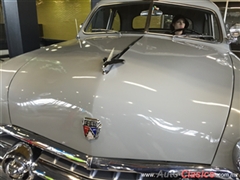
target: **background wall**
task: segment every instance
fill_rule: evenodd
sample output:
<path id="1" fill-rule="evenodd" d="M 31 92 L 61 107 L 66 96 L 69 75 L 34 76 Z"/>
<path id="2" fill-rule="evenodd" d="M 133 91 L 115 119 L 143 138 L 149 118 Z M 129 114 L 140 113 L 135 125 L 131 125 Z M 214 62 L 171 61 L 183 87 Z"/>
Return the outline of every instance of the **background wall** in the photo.
<path id="1" fill-rule="evenodd" d="M 75 19 L 77 19 L 78 24 L 78 28 L 81 23 L 83 23 L 89 13 L 91 9 L 91 0 L 36 0 L 37 6 L 38 24 L 42 24 L 43 30 L 43 38 L 47 39 L 66 40 L 72 39 L 76 37 L 77 32 L 76 31 Z"/>
<path id="2" fill-rule="evenodd" d="M 6 35 L 5 31 L 4 22 L 3 9 L 1 0 L 0 1 L 0 50 L 9 48 L 7 46 Z M 3 52 L 1 50 L 0 52 L 0 56 L 2 56 Z"/>
<path id="3" fill-rule="evenodd" d="M 0 1 L 0 24 L 3 23 L 4 23 L 3 12 L 2 4 L 1 0 Z"/>

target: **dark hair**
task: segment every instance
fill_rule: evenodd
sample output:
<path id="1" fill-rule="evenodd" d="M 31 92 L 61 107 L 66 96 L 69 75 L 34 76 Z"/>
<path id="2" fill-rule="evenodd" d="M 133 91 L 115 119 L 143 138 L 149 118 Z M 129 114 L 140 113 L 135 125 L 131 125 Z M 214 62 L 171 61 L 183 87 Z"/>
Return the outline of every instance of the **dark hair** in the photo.
<path id="1" fill-rule="evenodd" d="M 174 26 L 172 25 L 180 19 L 183 19 L 185 24 L 185 28 L 188 28 L 189 24 L 188 20 L 182 15 L 178 14 L 180 15 L 177 15 L 174 17 L 170 26 L 171 30 L 174 31 Z"/>

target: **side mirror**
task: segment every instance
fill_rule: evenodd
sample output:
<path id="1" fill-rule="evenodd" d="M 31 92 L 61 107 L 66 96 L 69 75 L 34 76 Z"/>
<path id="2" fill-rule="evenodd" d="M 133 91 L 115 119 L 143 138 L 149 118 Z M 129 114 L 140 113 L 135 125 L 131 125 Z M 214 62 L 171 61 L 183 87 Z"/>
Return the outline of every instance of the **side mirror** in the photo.
<path id="1" fill-rule="evenodd" d="M 238 38 L 240 35 L 240 23 L 238 23 L 236 24 L 230 28 L 230 35 L 235 38 Z"/>
<path id="2" fill-rule="evenodd" d="M 229 44 L 234 42 L 238 40 L 237 39 L 240 35 L 240 23 L 238 23 L 234 25 L 229 29 L 229 35 L 228 33 L 227 37 Z"/>

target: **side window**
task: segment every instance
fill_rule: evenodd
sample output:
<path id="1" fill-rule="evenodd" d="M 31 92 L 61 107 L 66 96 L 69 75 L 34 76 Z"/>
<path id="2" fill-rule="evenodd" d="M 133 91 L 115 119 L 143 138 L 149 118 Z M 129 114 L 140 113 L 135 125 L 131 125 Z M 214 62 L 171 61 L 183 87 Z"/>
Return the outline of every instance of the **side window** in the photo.
<path id="1" fill-rule="evenodd" d="M 102 8 L 95 14 L 93 18 L 90 22 L 85 30 L 87 32 L 105 32 L 108 30 L 120 31 L 121 26 L 120 21 L 120 17 L 116 10 L 114 10 L 110 8 Z"/>
<path id="2" fill-rule="evenodd" d="M 102 9 L 97 12 L 97 13 L 91 21 L 91 23 L 87 26 L 86 31 L 87 32 L 96 32 L 101 30 L 99 29 L 106 29 L 108 20 L 109 18 L 110 13 L 110 9 Z"/>
<path id="3" fill-rule="evenodd" d="M 220 30 L 218 22 L 215 15 L 213 14 L 209 14 L 211 13 L 207 14 L 207 12 L 204 16 L 204 22 L 203 35 L 207 35 L 213 38 L 208 40 L 215 40 L 213 41 L 217 40 L 217 42 L 220 38 Z"/>
<path id="4" fill-rule="evenodd" d="M 118 13 L 116 13 L 116 14 L 113 21 L 112 30 L 116 31 L 120 31 L 121 28 L 120 17 Z"/>
<path id="5" fill-rule="evenodd" d="M 219 26 L 215 17 L 216 16 L 212 16 L 213 18 L 212 17 L 213 21 L 214 33 L 214 39 L 216 40 L 220 40 L 220 33 L 219 29 L 220 31 Z"/>

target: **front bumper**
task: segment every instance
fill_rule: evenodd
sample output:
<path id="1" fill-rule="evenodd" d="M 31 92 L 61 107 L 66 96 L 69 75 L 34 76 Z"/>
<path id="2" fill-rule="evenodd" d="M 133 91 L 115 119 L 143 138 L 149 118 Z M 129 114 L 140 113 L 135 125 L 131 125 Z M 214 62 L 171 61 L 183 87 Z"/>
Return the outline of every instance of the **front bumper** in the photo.
<path id="1" fill-rule="evenodd" d="M 30 179 L 63 180 L 82 180 L 93 179 L 132 180 L 174 179 L 211 179 L 234 180 L 240 180 L 240 174 L 224 168 L 211 167 L 210 165 L 200 164 L 177 163 L 173 163 L 149 161 L 129 160 L 92 157 L 52 141 L 48 139 L 16 126 L 0 126 L 0 166 L 2 173 L 0 171 L 0 179 Z"/>

